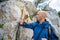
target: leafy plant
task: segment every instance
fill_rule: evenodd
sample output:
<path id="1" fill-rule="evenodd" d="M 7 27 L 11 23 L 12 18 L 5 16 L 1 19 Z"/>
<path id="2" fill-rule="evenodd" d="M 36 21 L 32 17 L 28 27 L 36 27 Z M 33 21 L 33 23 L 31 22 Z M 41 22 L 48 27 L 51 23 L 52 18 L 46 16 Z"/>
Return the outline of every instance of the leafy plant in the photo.
<path id="1" fill-rule="evenodd" d="M 4 38 L 1 39 L 4 40 Z"/>
<path id="2" fill-rule="evenodd" d="M 31 15 L 29 16 L 32 21 L 33 16 Z"/>
<path id="3" fill-rule="evenodd" d="M 58 14 L 60 18 L 60 10 L 58 13 Z"/>
<path id="4" fill-rule="evenodd" d="M 9 1 L 7 0 L 0 0 L 0 2 Z"/>
<path id="5" fill-rule="evenodd" d="M 3 25 L 5 24 L 0 24 L 0 28 L 3 28 Z"/>

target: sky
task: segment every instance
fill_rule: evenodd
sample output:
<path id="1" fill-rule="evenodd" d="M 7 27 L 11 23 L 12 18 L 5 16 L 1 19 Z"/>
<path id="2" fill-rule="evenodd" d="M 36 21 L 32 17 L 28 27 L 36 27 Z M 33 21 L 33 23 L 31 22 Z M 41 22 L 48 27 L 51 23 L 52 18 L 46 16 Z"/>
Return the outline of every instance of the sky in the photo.
<path id="1" fill-rule="evenodd" d="M 60 0 L 51 0 L 50 4 L 49 5 L 50 7 L 57 10 L 58 11 L 60 11 Z M 32 2 L 35 0 L 28 0 Z"/>

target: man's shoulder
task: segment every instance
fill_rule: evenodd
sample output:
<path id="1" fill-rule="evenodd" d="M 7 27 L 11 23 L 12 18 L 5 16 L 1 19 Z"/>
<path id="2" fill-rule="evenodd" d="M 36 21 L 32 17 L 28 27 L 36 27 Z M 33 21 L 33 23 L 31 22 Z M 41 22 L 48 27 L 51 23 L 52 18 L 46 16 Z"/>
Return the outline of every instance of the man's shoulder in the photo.
<path id="1" fill-rule="evenodd" d="M 45 28 L 51 27 L 51 24 L 47 21 L 46 20 L 44 27 L 45 25 Z"/>

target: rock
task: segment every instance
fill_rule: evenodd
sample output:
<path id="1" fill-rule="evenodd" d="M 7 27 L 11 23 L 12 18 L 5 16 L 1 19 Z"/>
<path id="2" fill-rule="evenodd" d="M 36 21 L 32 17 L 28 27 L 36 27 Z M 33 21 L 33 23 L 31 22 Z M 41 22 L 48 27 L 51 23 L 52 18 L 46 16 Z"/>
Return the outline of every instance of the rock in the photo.
<path id="1" fill-rule="evenodd" d="M 17 25 L 16 27 L 18 20 L 19 22 L 20 18 L 21 11 L 19 7 L 17 5 L 21 3 L 19 2 L 18 1 L 16 5 L 15 1 L 4 1 L 6 2 L 1 2 L 0 6 L 0 10 L 1 14 L 0 12 L 1 15 L 0 20 L 3 20 L 1 21 L 0 22 L 4 24 L 3 28 L 5 32 L 4 39 L 5 40 L 7 40 L 12 39 L 10 40 L 15 40 L 16 34 L 16 29 Z"/>
<path id="2" fill-rule="evenodd" d="M 32 14 L 34 13 L 35 10 L 36 12 L 36 8 L 32 5 L 31 1 L 30 3 L 28 2 L 23 3 L 18 1 L 10 1 L 12 0 L 8 1 L 2 2 L 0 4 L 0 10 L 1 14 L 0 12 L 1 16 L 0 19 L 0 23 L 3 23 L 4 24 L 3 28 L 5 33 L 4 38 L 6 40 L 15 40 L 16 38 L 16 36 L 17 26 L 18 28 L 17 23 L 19 20 L 24 18 L 24 15 L 28 15 L 29 16 L 29 13 Z M 20 30 L 20 35 L 21 33 L 20 38 L 22 40 L 26 40 L 24 39 L 28 40 L 31 40 L 32 34 L 33 36 L 33 31 L 29 29 L 21 27 Z M 30 17 L 28 17 L 29 18 L 25 19 L 27 23 L 31 23 Z M 30 8 L 29 7 L 31 4 L 32 6 L 31 7 L 31 8 Z M 33 7 L 35 8 L 33 10 L 31 9 L 32 7 L 33 9 Z M 28 10 L 28 9 L 30 9 L 29 12 Z M 25 4 L 26 3 L 28 4 Z M 26 5 L 26 6 L 25 7 L 25 5 Z M 26 7 L 27 7 L 27 8 L 26 9 Z M 29 21 L 28 22 L 28 20 L 29 20 Z M 27 30 L 28 30 L 28 31 L 27 32 Z"/>
<path id="3" fill-rule="evenodd" d="M 34 13 L 38 11 L 34 4 L 32 2 L 26 1 L 25 2 L 26 9 L 29 13 L 29 15 L 31 15 L 36 14 Z M 31 5 L 31 6 L 30 7 L 30 5 Z"/>
<path id="4" fill-rule="evenodd" d="M 4 39 L 4 31 L 1 27 L 0 30 L 0 40 L 2 40 L 3 37 Z"/>

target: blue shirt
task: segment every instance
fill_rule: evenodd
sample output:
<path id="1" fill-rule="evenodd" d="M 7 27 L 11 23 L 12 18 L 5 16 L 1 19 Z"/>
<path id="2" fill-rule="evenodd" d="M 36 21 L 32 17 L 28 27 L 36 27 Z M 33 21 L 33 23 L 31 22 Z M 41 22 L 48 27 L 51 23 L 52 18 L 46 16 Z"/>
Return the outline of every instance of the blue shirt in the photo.
<path id="1" fill-rule="evenodd" d="M 23 23 L 22 26 L 26 27 L 24 28 L 29 28 L 33 30 L 34 32 L 34 37 L 33 35 L 34 40 L 36 40 L 36 38 L 38 34 L 39 30 L 41 30 L 42 27 L 44 27 L 44 28 L 40 35 L 39 34 L 39 39 L 37 40 L 42 40 L 40 39 L 44 38 L 48 39 L 48 32 L 47 28 L 52 26 L 48 23 L 44 21 L 44 22 L 41 23 L 41 24 L 37 22 L 31 23 L 32 24 Z M 35 26 L 36 26 L 36 27 L 35 28 Z M 54 40 L 54 39 L 53 38 L 53 40 Z"/>

